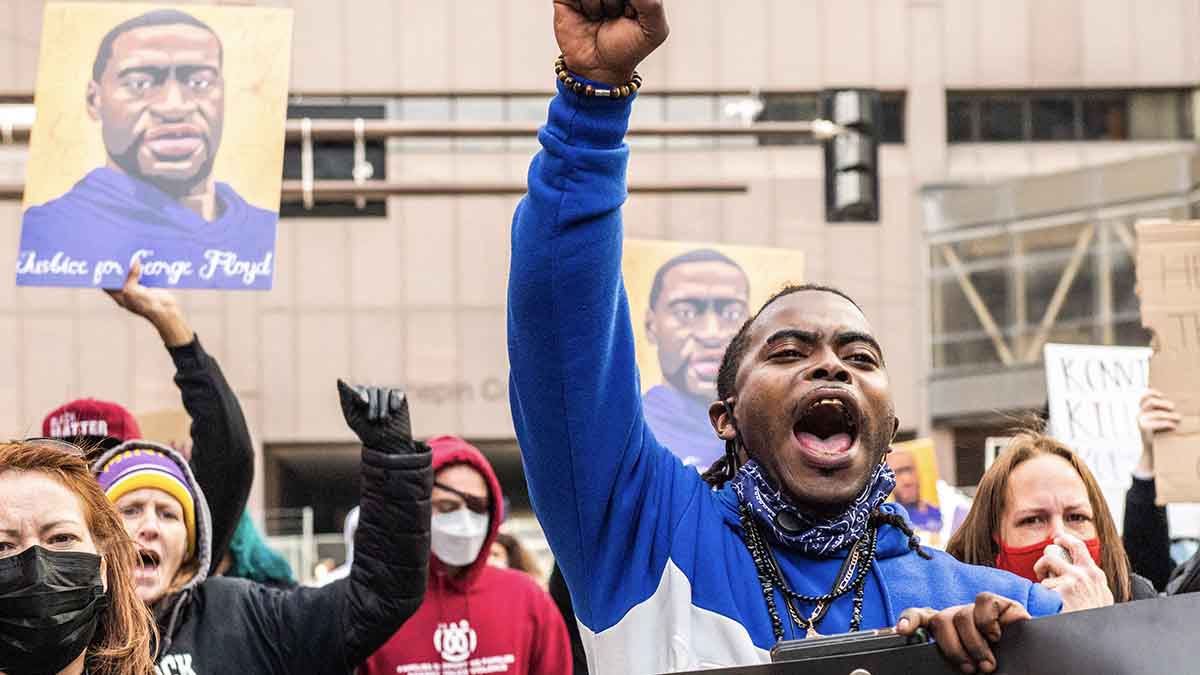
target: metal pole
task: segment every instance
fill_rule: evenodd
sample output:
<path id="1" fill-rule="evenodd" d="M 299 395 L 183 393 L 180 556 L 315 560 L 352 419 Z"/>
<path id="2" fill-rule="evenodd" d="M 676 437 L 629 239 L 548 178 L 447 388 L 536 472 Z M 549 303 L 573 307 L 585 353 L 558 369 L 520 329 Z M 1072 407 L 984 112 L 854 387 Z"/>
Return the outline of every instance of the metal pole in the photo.
<path id="1" fill-rule="evenodd" d="M 542 124 L 535 122 L 462 123 L 440 122 L 419 122 L 388 120 L 363 120 L 361 138 L 372 140 L 393 138 L 535 138 Z M 800 137 L 827 138 L 840 132 L 841 128 L 826 120 L 788 122 L 761 122 L 749 125 L 735 124 L 668 123 L 642 124 L 629 127 L 628 136 L 702 136 L 761 137 Z M 355 120 L 313 120 L 311 122 L 311 136 L 314 141 L 327 141 L 331 140 L 354 141 L 357 137 Z M 5 133 L 4 140 L 11 143 L 28 143 L 31 131 L 31 124 L 12 124 L 11 135 Z M 304 134 L 304 120 L 294 119 L 286 122 L 286 138 L 290 141 L 300 142 Z"/>
<path id="2" fill-rule="evenodd" d="M 310 576 L 315 565 L 314 525 L 313 507 L 305 506 L 302 510 L 302 532 L 299 577 L 306 581 L 312 580 Z"/>
<path id="3" fill-rule="evenodd" d="M 443 197 L 474 196 L 517 196 L 527 193 L 527 185 L 522 182 L 475 182 L 367 181 L 359 184 L 352 180 L 317 180 L 312 183 L 312 195 L 318 201 L 341 200 L 352 201 L 361 196 L 371 199 L 406 196 Z M 715 180 L 672 180 L 655 182 L 649 181 L 630 184 L 627 190 L 634 194 L 739 194 L 748 192 L 748 184 L 743 181 Z M 282 201 L 289 203 L 302 202 L 305 193 L 304 182 L 296 180 L 284 180 L 282 186 Z M 21 200 L 24 186 L 18 183 L 0 183 L 0 201 Z"/>

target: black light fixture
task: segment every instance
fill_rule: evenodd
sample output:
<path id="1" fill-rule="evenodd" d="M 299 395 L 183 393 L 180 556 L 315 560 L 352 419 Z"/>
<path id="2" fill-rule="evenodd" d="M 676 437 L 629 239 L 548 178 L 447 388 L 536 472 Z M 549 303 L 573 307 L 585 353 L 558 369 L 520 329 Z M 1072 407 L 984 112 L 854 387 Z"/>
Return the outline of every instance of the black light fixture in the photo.
<path id="1" fill-rule="evenodd" d="M 878 222 L 880 214 L 879 197 L 878 150 L 882 118 L 880 93 L 876 90 L 850 89 L 821 92 L 821 116 L 839 127 L 837 134 L 824 140 L 826 221 L 831 222 Z"/>

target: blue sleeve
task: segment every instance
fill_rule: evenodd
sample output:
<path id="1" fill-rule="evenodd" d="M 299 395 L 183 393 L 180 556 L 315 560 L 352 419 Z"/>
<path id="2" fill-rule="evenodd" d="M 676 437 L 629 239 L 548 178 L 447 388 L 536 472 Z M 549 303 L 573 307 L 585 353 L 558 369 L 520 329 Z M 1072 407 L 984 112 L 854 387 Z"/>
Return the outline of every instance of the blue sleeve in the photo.
<path id="1" fill-rule="evenodd" d="M 577 616 L 593 631 L 603 630 L 654 590 L 666 564 L 674 524 L 705 487 L 700 478 L 654 440 L 644 423 L 629 308 L 621 276 L 622 224 L 620 210 L 626 196 L 625 176 L 629 149 L 623 143 L 632 101 L 580 97 L 560 88 L 538 137 L 543 149 L 535 157 L 528 173 L 528 193 L 515 210 L 508 304 L 511 406 L 532 502 L 573 596 Z"/>
<path id="2" fill-rule="evenodd" d="M 1057 593 L 1044 587 L 1040 584 L 1030 584 L 1030 590 L 1028 599 L 1025 605 L 1030 615 L 1035 618 L 1057 614 L 1062 611 L 1063 604 L 1062 597 Z"/>

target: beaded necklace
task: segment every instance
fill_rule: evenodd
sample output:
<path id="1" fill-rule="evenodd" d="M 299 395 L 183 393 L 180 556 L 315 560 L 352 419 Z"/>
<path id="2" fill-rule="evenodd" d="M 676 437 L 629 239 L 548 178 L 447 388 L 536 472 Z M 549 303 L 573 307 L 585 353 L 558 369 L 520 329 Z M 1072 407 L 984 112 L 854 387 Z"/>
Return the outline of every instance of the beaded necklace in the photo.
<path id="1" fill-rule="evenodd" d="M 819 637 L 816 627 L 825 616 L 833 601 L 853 589 L 854 593 L 850 632 L 860 630 L 867 573 L 876 557 L 878 525 L 873 522 L 867 529 L 867 534 L 854 544 L 840 568 L 837 579 L 830 592 L 819 596 L 806 595 L 793 590 L 784 579 L 775 557 L 748 505 L 742 503 L 740 507 L 740 520 L 746 536 L 746 543 L 755 565 L 757 574 L 767 607 L 776 641 L 782 640 L 784 636 L 783 624 L 776 607 L 774 591 L 777 587 L 782 593 L 789 616 L 794 624 L 806 630 L 806 637 Z M 806 620 L 795 607 L 794 600 L 814 605 L 814 609 Z"/>

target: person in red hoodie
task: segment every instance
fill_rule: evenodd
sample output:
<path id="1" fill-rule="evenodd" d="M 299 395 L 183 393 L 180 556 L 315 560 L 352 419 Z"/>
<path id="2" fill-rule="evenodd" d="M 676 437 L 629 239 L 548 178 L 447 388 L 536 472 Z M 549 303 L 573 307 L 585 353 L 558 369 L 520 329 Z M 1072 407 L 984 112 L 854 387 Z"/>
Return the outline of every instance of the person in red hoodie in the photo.
<path id="1" fill-rule="evenodd" d="M 435 477 L 432 499 L 430 576 L 423 604 L 395 635 L 359 668 L 360 675 L 469 675 L 501 673 L 519 675 L 558 675 L 571 672 L 571 651 L 565 624 L 550 596 L 526 573 L 487 565 L 489 554 L 503 517 L 503 493 L 491 465 L 478 449 L 456 436 L 442 436 L 429 440 Z"/>

